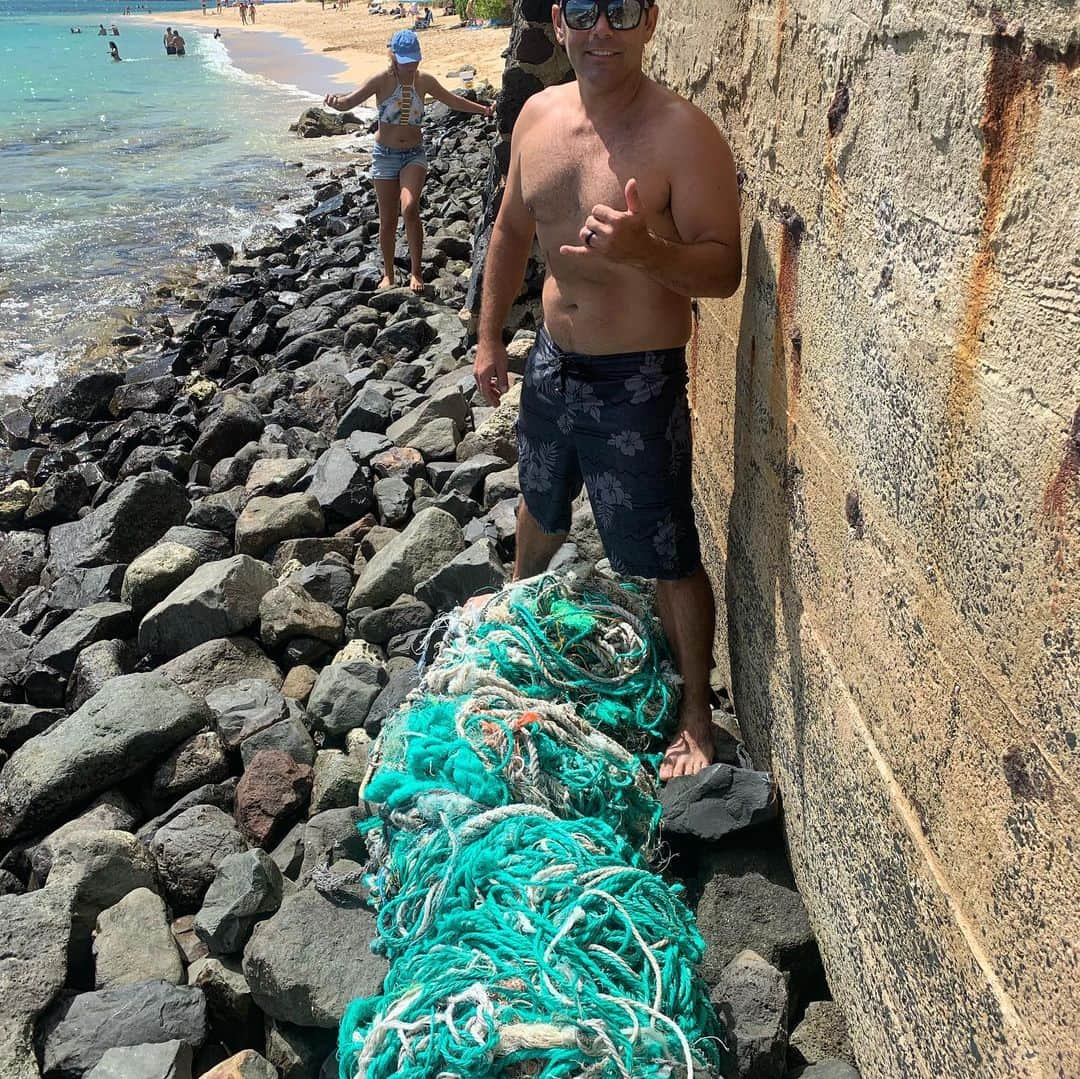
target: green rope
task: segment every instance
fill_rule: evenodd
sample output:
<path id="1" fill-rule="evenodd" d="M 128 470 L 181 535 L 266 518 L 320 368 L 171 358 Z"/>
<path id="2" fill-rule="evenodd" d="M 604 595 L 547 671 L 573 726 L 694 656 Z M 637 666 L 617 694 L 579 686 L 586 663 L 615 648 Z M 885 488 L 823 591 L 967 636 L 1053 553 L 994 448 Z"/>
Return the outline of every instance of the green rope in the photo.
<path id="1" fill-rule="evenodd" d="M 374 949 L 390 962 L 381 995 L 352 1002 L 339 1028 L 341 1079 L 494 1079 L 526 1075 L 554 1079 L 590 1076 L 644 1079 L 697 1074 L 717 1063 L 718 1024 L 704 985 L 693 971 L 705 948 L 680 892 L 650 871 L 643 853 L 654 851 L 660 814 L 653 775 L 599 727 L 643 745 L 667 727 L 677 701 L 677 681 L 652 622 L 596 590 L 576 592 L 550 574 L 494 596 L 479 626 L 454 623 L 420 688 L 386 724 L 371 757 L 377 766 L 362 795 L 380 811 L 363 829 L 372 857 L 367 883 L 378 916 Z"/>

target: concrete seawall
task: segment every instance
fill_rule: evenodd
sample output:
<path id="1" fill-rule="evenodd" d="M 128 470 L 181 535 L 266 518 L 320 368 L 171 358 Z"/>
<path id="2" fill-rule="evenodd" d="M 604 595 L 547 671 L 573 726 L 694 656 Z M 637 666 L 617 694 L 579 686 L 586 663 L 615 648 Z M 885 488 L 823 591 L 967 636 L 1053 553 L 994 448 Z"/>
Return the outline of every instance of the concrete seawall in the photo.
<path id="1" fill-rule="evenodd" d="M 1008 1077 L 1080 1074 L 1080 1008 L 1077 727 L 1080 716 L 1080 271 L 1076 243 L 1080 230 L 1080 39 L 1069 3 L 1017 3 L 1004 14 L 954 2 L 846 6 L 665 0 L 650 60 L 654 75 L 704 108 L 727 134 L 741 169 L 745 282 L 734 299 L 703 302 L 691 359 L 700 517 L 721 607 L 717 655 L 730 657 L 733 692 L 748 742 L 781 781 L 794 867 L 865 1076 Z"/>

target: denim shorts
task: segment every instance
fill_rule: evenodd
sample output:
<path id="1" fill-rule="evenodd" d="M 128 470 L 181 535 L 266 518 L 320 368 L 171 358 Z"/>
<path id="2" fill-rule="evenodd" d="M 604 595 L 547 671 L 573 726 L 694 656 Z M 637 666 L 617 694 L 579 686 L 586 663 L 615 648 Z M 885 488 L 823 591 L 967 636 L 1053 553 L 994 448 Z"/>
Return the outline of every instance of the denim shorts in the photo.
<path id="1" fill-rule="evenodd" d="M 696 571 L 701 564 L 699 540 L 692 511 L 692 448 L 684 348 L 595 356 L 564 352 L 542 328 L 526 363 L 518 426 L 519 480 L 524 502 L 544 533 L 556 534 L 570 530 L 572 502 L 585 484 L 604 548 L 615 572 L 655 579 L 678 580 Z"/>
<path id="2" fill-rule="evenodd" d="M 423 144 L 403 149 L 395 149 L 387 147 L 376 141 L 372 148 L 372 165 L 371 176 L 373 180 L 391 180 L 398 179 L 401 170 L 410 165 L 418 164 L 427 167 L 428 162 L 425 148 Z"/>

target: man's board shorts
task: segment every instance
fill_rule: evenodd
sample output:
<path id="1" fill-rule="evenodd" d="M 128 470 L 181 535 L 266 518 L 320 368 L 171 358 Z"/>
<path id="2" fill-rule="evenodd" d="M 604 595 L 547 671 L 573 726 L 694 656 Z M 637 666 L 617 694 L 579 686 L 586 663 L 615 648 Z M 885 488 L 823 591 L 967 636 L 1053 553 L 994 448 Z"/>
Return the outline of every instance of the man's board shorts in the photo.
<path id="1" fill-rule="evenodd" d="M 403 149 L 395 149 L 387 147 L 376 141 L 372 148 L 372 168 L 371 175 L 373 180 L 390 180 L 397 179 L 401 171 L 407 166 L 417 164 L 427 167 L 428 161 L 425 148 L 423 144 Z"/>
<path id="2" fill-rule="evenodd" d="M 700 547 L 692 509 L 691 444 L 685 348 L 595 356 L 564 352 L 542 328 L 526 362 L 518 425 L 519 481 L 525 504 L 545 534 L 567 533 L 571 523 L 571 504 L 585 483 L 603 545 L 613 569 L 620 574 L 667 580 L 681 579 L 700 568 Z"/>

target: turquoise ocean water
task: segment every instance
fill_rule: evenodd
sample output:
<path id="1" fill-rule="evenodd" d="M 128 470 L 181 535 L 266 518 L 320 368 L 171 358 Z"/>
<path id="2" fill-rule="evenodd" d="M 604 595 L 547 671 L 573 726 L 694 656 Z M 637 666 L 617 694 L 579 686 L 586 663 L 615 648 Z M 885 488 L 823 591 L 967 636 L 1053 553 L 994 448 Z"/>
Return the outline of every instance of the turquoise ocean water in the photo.
<path id="1" fill-rule="evenodd" d="M 89 346 L 114 332 L 117 315 L 142 305 L 155 286 L 182 267 L 193 265 L 200 246 L 213 239 L 239 239 L 274 217 L 287 217 L 278 196 L 300 188 L 304 173 L 285 162 L 312 158 L 312 148 L 288 133 L 287 126 L 316 96 L 310 64 L 306 90 L 283 85 L 238 69 L 222 42 L 211 39 L 217 17 L 207 17 L 208 34 L 185 30 L 187 57 L 165 57 L 161 27 L 121 16 L 123 5 L 94 0 L 0 0 L 0 393 L 21 393 L 78 364 Z M 120 37 L 97 37 L 100 22 L 118 25 Z M 243 32 L 233 20 L 219 23 L 227 39 Z M 109 60 L 108 41 L 116 41 L 124 62 Z M 187 5 L 169 1 L 169 11 Z"/>

